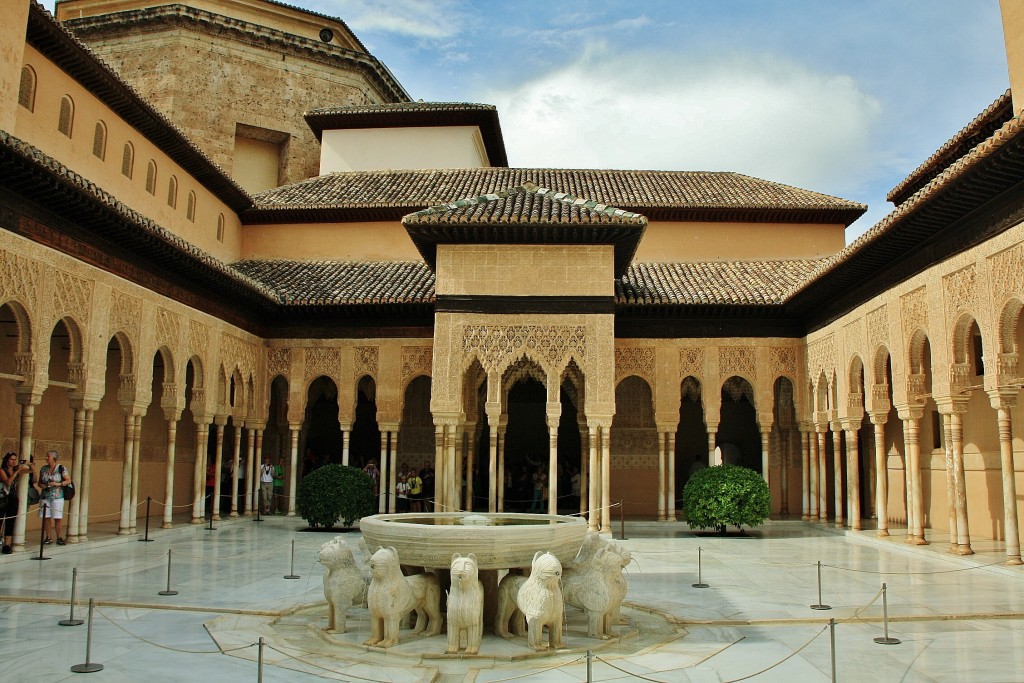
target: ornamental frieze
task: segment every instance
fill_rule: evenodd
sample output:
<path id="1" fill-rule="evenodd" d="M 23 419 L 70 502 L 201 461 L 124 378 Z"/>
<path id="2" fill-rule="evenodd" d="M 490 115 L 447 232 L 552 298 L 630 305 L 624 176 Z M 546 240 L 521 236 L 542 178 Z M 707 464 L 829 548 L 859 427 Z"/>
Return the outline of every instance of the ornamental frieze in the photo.
<path id="1" fill-rule="evenodd" d="M 756 350 L 752 347 L 733 347 L 725 346 L 719 348 L 719 374 L 723 379 L 735 375 L 740 375 L 754 380 L 757 374 L 756 365 Z"/>
<path id="2" fill-rule="evenodd" d="M 679 352 L 679 370 L 681 379 L 687 376 L 692 375 L 698 378 L 703 378 L 704 358 L 704 349 L 700 347 L 694 347 L 690 348 L 681 348 Z"/>
<path id="3" fill-rule="evenodd" d="M 880 345 L 888 345 L 889 334 L 888 333 L 888 325 L 886 313 L 886 306 L 883 305 L 869 312 L 866 316 L 868 339 L 872 353 Z"/>
<path id="4" fill-rule="evenodd" d="M 411 380 L 418 376 L 424 375 L 428 376 L 432 376 L 432 362 L 433 348 L 429 346 L 404 346 L 402 349 L 402 376 L 401 380 L 403 388 Z"/>
<path id="5" fill-rule="evenodd" d="M 653 386 L 655 382 L 655 349 L 651 347 L 626 347 L 615 349 L 615 379 L 616 383 L 625 377 L 632 375 L 643 377 Z"/>
<path id="6" fill-rule="evenodd" d="M 305 384 L 307 385 L 316 378 L 322 376 L 328 377 L 340 384 L 338 372 L 341 362 L 341 353 L 339 348 L 310 347 L 305 349 Z"/>
<path id="7" fill-rule="evenodd" d="M 0 295 L 5 300 L 16 299 L 22 302 L 25 307 L 34 310 L 39 306 L 38 296 L 39 286 L 42 276 L 42 269 L 41 264 L 33 260 L 5 251 L 0 251 Z"/>
<path id="8" fill-rule="evenodd" d="M 462 349 L 464 357 L 475 353 L 486 370 L 501 369 L 506 363 L 507 358 L 527 354 L 552 368 L 562 368 L 574 357 L 581 366 L 585 366 L 586 350 L 586 331 L 583 325 L 513 325 L 509 326 L 487 325 L 470 325 L 463 328 Z"/>
<path id="9" fill-rule="evenodd" d="M 133 344 L 137 344 L 140 337 L 142 300 L 114 290 L 112 294 L 109 320 L 111 333 L 118 332 L 124 332 L 128 335 Z"/>
<path id="10" fill-rule="evenodd" d="M 62 317 L 70 314 L 84 327 L 88 325 L 92 302 L 94 282 L 57 269 L 53 277 L 53 295 L 54 317 Z"/>
<path id="11" fill-rule="evenodd" d="M 901 297 L 901 310 L 903 326 L 904 338 L 909 340 L 918 328 L 927 330 L 928 324 L 928 314 L 925 287 L 921 287 Z"/>
<path id="12" fill-rule="evenodd" d="M 976 315 L 977 306 L 976 281 L 976 267 L 974 263 L 966 267 L 943 277 L 943 288 L 945 297 L 947 320 L 953 322 L 960 313 L 969 312 Z"/>
<path id="13" fill-rule="evenodd" d="M 181 317 L 163 308 L 157 308 L 157 341 L 168 345 L 173 348 L 177 348 L 180 338 L 182 323 Z"/>
<path id="14" fill-rule="evenodd" d="M 997 305 L 1001 304 L 1009 294 L 1021 295 L 1024 291 L 1024 244 L 1018 243 L 1007 249 L 993 255 L 989 258 L 992 299 Z"/>
<path id="15" fill-rule="evenodd" d="M 269 348 L 267 354 L 267 369 L 268 383 L 278 376 L 282 376 L 288 379 L 290 375 L 291 349 L 286 348 Z"/>
<path id="16" fill-rule="evenodd" d="M 189 341 L 188 345 L 190 358 L 196 356 L 208 362 L 209 344 L 209 328 L 202 324 L 193 320 L 189 320 Z"/>
<path id="17" fill-rule="evenodd" d="M 366 375 L 376 378 L 378 373 L 379 353 L 379 348 L 375 346 L 362 346 L 354 348 L 354 372 L 356 383 L 361 378 Z"/>

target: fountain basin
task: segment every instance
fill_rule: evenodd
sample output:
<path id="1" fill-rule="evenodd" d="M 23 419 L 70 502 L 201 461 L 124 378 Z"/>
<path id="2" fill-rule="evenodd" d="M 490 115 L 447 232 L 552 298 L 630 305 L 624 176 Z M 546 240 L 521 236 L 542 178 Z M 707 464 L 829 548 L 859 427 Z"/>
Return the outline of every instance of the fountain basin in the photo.
<path id="1" fill-rule="evenodd" d="M 582 544 L 588 528 L 587 522 L 579 517 L 521 513 L 484 513 L 453 512 L 449 513 L 410 513 L 374 515 L 360 519 L 360 529 L 371 551 L 379 546 L 395 547 L 403 564 L 428 568 L 448 568 L 454 553 L 475 554 L 479 570 L 489 570 L 530 567 L 535 553 L 539 551 L 553 553 L 563 565 L 574 559 Z"/>

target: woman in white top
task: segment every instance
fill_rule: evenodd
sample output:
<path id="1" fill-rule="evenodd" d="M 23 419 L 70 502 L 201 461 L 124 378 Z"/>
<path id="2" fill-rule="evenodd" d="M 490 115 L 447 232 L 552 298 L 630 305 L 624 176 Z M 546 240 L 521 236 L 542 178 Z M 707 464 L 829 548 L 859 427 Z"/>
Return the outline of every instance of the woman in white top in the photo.
<path id="1" fill-rule="evenodd" d="M 36 486 L 40 492 L 40 500 L 39 515 L 43 519 L 44 539 L 45 544 L 51 544 L 51 528 L 55 523 L 56 541 L 58 545 L 65 545 L 62 522 L 64 502 L 63 487 L 72 481 L 67 470 L 63 465 L 58 463 L 59 455 L 56 450 L 51 450 L 46 453 L 46 464 L 40 469 Z"/>

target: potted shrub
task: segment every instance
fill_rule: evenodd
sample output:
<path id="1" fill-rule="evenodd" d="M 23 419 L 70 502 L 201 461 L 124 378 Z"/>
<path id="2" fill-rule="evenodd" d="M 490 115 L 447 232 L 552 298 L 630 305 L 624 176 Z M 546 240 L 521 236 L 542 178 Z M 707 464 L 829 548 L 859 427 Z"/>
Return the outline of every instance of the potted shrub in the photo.
<path id="1" fill-rule="evenodd" d="M 374 513 L 373 480 L 358 468 L 334 464 L 328 464 L 317 469 L 306 475 L 298 486 L 296 504 L 298 513 L 313 528 L 331 528 L 340 520 L 345 527 L 349 527 L 360 518 Z"/>
<path id="2" fill-rule="evenodd" d="M 751 527 L 761 525 L 770 515 L 770 494 L 768 486 L 761 475 L 751 469 L 733 465 L 723 464 L 698 470 L 690 478 L 683 491 L 683 510 L 690 528 L 714 528 L 724 535 L 728 526 L 735 526 L 741 529 L 745 525 Z"/>

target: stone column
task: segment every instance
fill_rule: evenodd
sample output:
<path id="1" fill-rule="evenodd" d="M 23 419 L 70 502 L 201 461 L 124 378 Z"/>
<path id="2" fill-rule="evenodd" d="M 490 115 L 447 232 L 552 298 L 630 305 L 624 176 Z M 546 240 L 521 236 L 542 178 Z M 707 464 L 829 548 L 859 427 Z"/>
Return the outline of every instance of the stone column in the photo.
<path id="1" fill-rule="evenodd" d="M 19 460 L 29 461 L 32 457 L 35 406 L 41 401 L 41 394 L 17 394 L 16 401 L 22 406 L 21 413 L 19 443 Z M 18 493 L 19 507 L 12 542 L 16 549 L 25 550 L 25 534 L 28 509 L 28 476 L 20 476 L 18 482 Z M 36 463 L 36 474 L 41 467 L 41 464 Z"/>
<path id="2" fill-rule="evenodd" d="M 719 463 L 716 463 L 715 453 L 716 445 L 715 437 L 718 429 L 719 423 L 715 423 L 707 422 L 706 425 L 708 437 L 708 450 L 709 448 L 708 463 L 709 466 L 714 466 Z"/>
<path id="3" fill-rule="evenodd" d="M 658 476 L 657 507 L 658 521 L 662 522 L 666 521 L 666 517 L 667 479 L 666 475 L 667 463 L 667 432 L 658 432 Z"/>
<path id="4" fill-rule="evenodd" d="M 807 435 L 808 441 L 809 468 L 808 471 L 808 497 L 809 495 L 808 517 L 809 521 L 816 521 L 818 517 L 818 506 L 819 502 L 818 489 L 819 485 L 818 480 L 818 443 L 816 427 L 812 424 Z"/>
<path id="5" fill-rule="evenodd" d="M 1000 449 L 1001 473 L 1003 497 L 1005 542 L 1006 546 L 1007 565 L 1022 565 L 1017 508 L 1017 498 L 1015 482 L 1011 412 L 1017 401 L 1016 390 L 1013 394 L 1007 393 L 990 392 L 991 405 L 997 410 L 997 419 Z"/>
<path id="6" fill-rule="evenodd" d="M 255 453 L 254 462 L 262 464 L 263 460 L 263 440 L 265 424 L 254 428 L 252 434 L 255 440 Z M 252 488 L 257 491 L 259 487 L 259 477 L 255 476 L 252 478 L 253 483 Z M 264 501 L 264 509 L 270 510 L 273 500 L 268 501 Z M 254 493 L 254 499 L 258 501 L 259 497 Z M 273 498 L 273 492 L 270 497 Z"/>
<path id="7" fill-rule="evenodd" d="M 602 433 L 601 444 L 602 512 L 602 521 L 601 532 L 611 534 L 611 527 L 610 520 L 611 516 L 610 479 L 610 431 L 611 421 L 610 419 L 600 427 Z"/>
<path id="8" fill-rule="evenodd" d="M 435 417 L 435 461 L 434 465 L 435 485 L 433 500 L 427 503 L 432 510 L 440 512 L 444 510 L 443 478 L 444 466 L 444 450 L 445 428 L 443 423 L 437 422 Z"/>
<path id="9" fill-rule="evenodd" d="M 196 433 L 195 465 L 193 476 L 193 497 L 192 524 L 202 524 L 204 520 L 206 501 L 206 485 L 207 453 L 209 434 L 209 423 L 204 423 L 197 416 L 195 425 Z M 211 500 L 211 505 L 215 504 L 215 500 Z"/>
<path id="10" fill-rule="evenodd" d="M 869 415 L 873 428 L 876 481 L 875 486 L 875 502 L 877 527 L 876 532 L 876 537 L 888 537 L 888 479 L 887 454 L 885 440 L 885 425 L 887 421 L 888 413 L 874 412 Z"/>
<path id="11" fill-rule="evenodd" d="M 580 471 L 580 491 L 579 512 L 581 516 L 586 515 L 589 509 L 589 430 L 584 420 L 578 423 L 580 432 L 581 444 L 580 463 L 579 467 Z"/>
<path id="12" fill-rule="evenodd" d="M 134 455 L 136 423 L 135 417 L 130 408 L 125 410 L 124 434 L 122 453 L 122 472 L 120 513 L 118 535 L 126 535 L 131 533 L 132 478 Z"/>
<path id="13" fill-rule="evenodd" d="M 494 402 L 487 402 L 484 407 L 488 419 L 489 435 L 489 450 L 488 477 L 489 481 L 488 492 L 488 511 L 492 513 L 497 512 L 498 494 L 497 469 L 498 449 L 498 433 L 501 415 L 500 403 Z"/>
<path id="14" fill-rule="evenodd" d="M 507 414 L 502 414 L 498 430 L 498 467 L 497 496 L 498 500 L 497 507 L 499 511 L 504 511 L 504 495 L 506 443 L 507 423 Z"/>
<path id="15" fill-rule="evenodd" d="M 811 497 L 810 448 L 810 435 L 806 427 L 801 425 L 799 429 L 801 448 L 801 476 L 802 496 L 801 519 L 806 522 L 810 517 Z"/>
<path id="16" fill-rule="evenodd" d="M 779 436 L 780 472 L 780 514 L 787 517 L 789 513 L 788 494 L 789 484 L 788 480 L 789 458 L 791 447 L 792 427 L 780 427 L 778 432 Z"/>
<path id="17" fill-rule="evenodd" d="M 953 470 L 955 490 L 955 505 L 957 521 L 957 555 L 969 555 L 974 554 L 970 542 L 964 462 L 963 441 L 963 415 L 966 411 L 967 407 L 965 402 L 960 401 L 953 404 L 953 411 L 950 416 L 953 460 Z"/>
<path id="18" fill-rule="evenodd" d="M 248 516 L 253 514 L 254 505 L 258 502 L 256 491 L 258 490 L 258 478 L 256 474 L 255 446 L 254 429 L 246 425 L 246 459 L 244 472 L 246 472 L 244 502 L 244 514 Z"/>
<path id="19" fill-rule="evenodd" d="M 589 468 L 590 476 L 587 494 L 589 500 L 588 509 L 588 523 L 589 531 L 596 532 L 600 530 L 601 513 L 600 502 L 600 486 L 601 480 L 598 456 L 599 440 L 599 428 L 597 422 L 588 422 Z"/>
<path id="20" fill-rule="evenodd" d="M 390 492 L 388 509 L 392 513 L 397 512 L 397 499 L 396 495 L 398 478 L 398 425 L 393 425 L 388 430 L 389 447 L 390 465 L 389 469 L 390 479 Z"/>
<path id="21" fill-rule="evenodd" d="M 828 428 L 827 423 L 818 427 L 817 435 L 818 449 L 818 475 L 817 479 L 818 489 L 818 519 L 822 521 L 827 520 L 827 496 L 828 492 L 827 479 L 827 443 L 826 432 Z"/>
<path id="22" fill-rule="evenodd" d="M 165 487 L 162 527 L 168 529 L 173 527 L 174 478 L 176 450 L 176 427 L 180 414 L 177 410 L 169 409 L 164 411 L 167 421 L 167 435 Z"/>
<path id="23" fill-rule="evenodd" d="M 212 520 L 216 521 L 220 520 L 220 512 L 221 506 L 220 501 L 222 493 L 223 463 L 223 451 L 224 429 L 226 422 L 226 418 L 221 416 L 215 416 L 214 420 L 215 428 L 215 479 L 213 496 L 210 503 L 212 507 L 211 514 Z"/>
<path id="24" fill-rule="evenodd" d="M 919 545 L 927 544 L 923 529 L 923 499 L 919 436 L 919 422 L 924 410 L 918 406 L 912 406 L 899 409 L 900 416 L 904 423 L 904 439 L 906 451 L 908 491 L 908 542 Z"/>
<path id="25" fill-rule="evenodd" d="M 349 466 L 349 457 L 350 437 L 351 427 L 347 424 L 341 424 L 342 446 L 342 466 Z"/>
<path id="26" fill-rule="evenodd" d="M 77 481 L 77 485 L 81 490 L 82 484 L 82 465 L 84 450 L 85 409 L 80 404 L 74 406 L 74 416 L 72 446 L 72 457 L 71 470 L 73 479 Z M 78 543 L 80 515 L 80 505 L 84 491 L 79 490 L 73 500 L 68 504 L 65 513 L 67 542 L 72 543 Z"/>
<path id="27" fill-rule="evenodd" d="M 92 445 L 95 413 L 100 402 L 97 401 L 91 405 L 87 405 L 85 415 L 85 422 L 83 436 L 83 461 L 81 469 L 79 486 L 83 489 L 80 494 L 81 500 L 79 510 L 78 542 L 86 542 L 88 538 L 88 519 L 90 500 Z"/>
<path id="28" fill-rule="evenodd" d="M 676 487 L 675 489 L 676 475 L 675 438 L 675 431 L 667 433 L 668 445 L 667 444 L 668 461 L 667 509 L 666 514 L 668 521 L 672 522 L 676 521 Z"/>
<path id="29" fill-rule="evenodd" d="M 942 420 L 947 492 L 947 508 L 949 519 L 949 529 L 950 553 L 956 554 L 958 550 L 956 499 L 955 490 L 953 448 L 951 416 L 947 406 L 940 406 L 940 412 Z"/>
<path id="30" fill-rule="evenodd" d="M 238 517 L 238 490 L 240 477 L 241 457 L 241 445 L 244 427 L 236 425 L 234 430 L 235 434 L 234 445 L 232 455 L 232 476 L 230 498 L 230 517 Z"/>
<path id="31" fill-rule="evenodd" d="M 394 488 L 389 488 L 389 483 L 392 472 L 389 465 L 388 440 L 388 432 L 381 425 L 380 434 L 380 450 L 379 455 L 380 467 L 380 471 L 378 503 L 378 512 L 382 514 L 388 512 L 389 501 L 393 498 Z M 437 473 L 435 480 L 439 488 L 444 487 L 444 477 L 441 473 Z"/>
<path id="32" fill-rule="evenodd" d="M 862 530 L 860 494 L 859 449 L 858 423 L 852 422 L 844 426 L 847 451 L 847 471 L 848 491 L 847 495 L 849 511 L 848 519 L 850 528 L 856 530 Z"/>
<path id="33" fill-rule="evenodd" d="M 295 516 L 297 483 L 298 475 L 299 447 L 299 438 L 301 427 L 301 423 L 289 423 L 290 438 L 291 444 L 291 456 L 289 474 L 289 495 L 287 516 Z"/>
<path id="34" fill-rule="evenodd" d="M 476 494 L 474 490 L 474 469 L 476 465 L 475 458 L 475 434 L 476 424 L 467 425 L 466 438 L 467 449 L 466 460 L 466 492 L 465 509 L 471 512 L 473 511 L 474 498 Z M 502 510 L 503 496 L 503 485 L 498 485 L 498 508 Z M 503 483 L 503 462 L 499 462 L 498 473 L 499 478 Z"/>
<path id="35" fill-rule="evenodd" d="M 843 445 L 842 438 L 843 432 L 839 422 L 831 422 L 831 429 L 833 438 L 832 442 L 832 446 L 834 470 L 834 487 L 835 525 L 838 527 L 844 527 L 844 517 L 843 494 L 844 490 L 843 477 Z"/>
<path id="36" fill-rule="evenodd" d="M 558 425 L 560 416 L 560 403 L 555 403 L 559 408 L 558 414 L 553 414 L 549 405 L 547 421 L 549 440 L 549 458 L 547 479 L 548 487 L 548 514 L 557 515 L 558 505 Z"/>
<path id="37" fill-rule="evenodd" d="M 452 488 L 454 495 L 452 507 L 454 511 L 460 511 L 464 510 L 463 502 L 463 482 L 466 481 L 464 461 L 465 455 L 465 430 L 464 425 L 459 424 L 454 429 L 454 442 L 453 446 L 454 458 L 452 465 L 454 472 Z"/>
<path id="38" fill-rule="evenodd" d="M 765 482 L 769 487 L 769 493 L 771 489 L 769 466 L 770 460 L 770 444 L 769 442 L 771 429 L 771 425 L 762 425 L 759 425 L 761 440 L 761 455 L 762 475 Z"/>
<path id="39" fill-rule="evenodd" d="M 146 407 L 141 407 L 135 416 L 135 428 L 133 436 L 134 442 L 133 450 L 132 471 L 130 515 L 130 533 L 137 533 L 137 518 L 139 507 L 139 480 L 141 464 L 142 418 L 146 411 Z"/>

